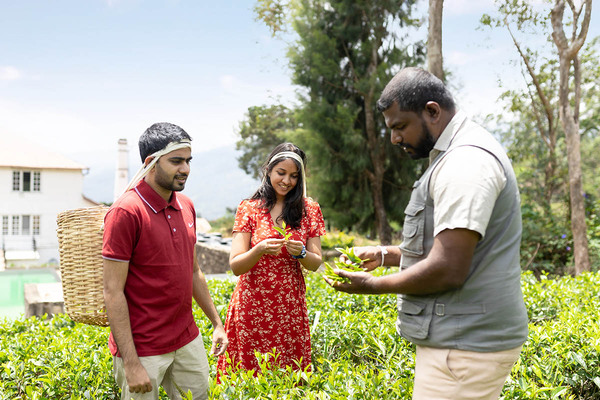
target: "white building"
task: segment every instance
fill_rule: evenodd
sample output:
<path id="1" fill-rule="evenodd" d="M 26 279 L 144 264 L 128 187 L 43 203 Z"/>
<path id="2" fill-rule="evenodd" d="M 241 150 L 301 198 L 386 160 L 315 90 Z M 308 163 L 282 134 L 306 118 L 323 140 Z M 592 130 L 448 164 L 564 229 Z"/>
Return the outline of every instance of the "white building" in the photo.
<path id="1" fill-rule="evenodd" d="M 53 153 L 35 145 L 2 138 L 0 146 L 0 269 L 6 266 L 57 264 L 59 260 L 56 217 L 58 213 L 71 209 L 94 206 L 99 204 L 83 196 L 82 191 L 84 174 L 88 171 L 85 167 L 57 153 Z"/>

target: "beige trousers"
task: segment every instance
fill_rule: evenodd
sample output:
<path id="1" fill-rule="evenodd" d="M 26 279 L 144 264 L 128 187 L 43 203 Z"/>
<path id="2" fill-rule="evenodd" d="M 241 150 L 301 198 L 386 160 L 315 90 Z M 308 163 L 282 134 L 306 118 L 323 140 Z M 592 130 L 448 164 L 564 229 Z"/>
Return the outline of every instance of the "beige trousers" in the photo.
<path id="1" fill-rule="evenodd" d="M 116 382 L 121 389 L 121 400 L 159 400 L 159 385 L 163 387 L 171 400 L 177 400 L 182 399 L 179 389 L 185 394 L 191 389 L 194 400 L 204 400 L 208 398 L 208 389 L 209 367 L 205 349 L 200 335 L 191 342 L 185 346 L 173 352 L 161 355 L 144 357 L 140 357 L 140 361 L 146 370 L 153 386 L 153 391 L 146 393 L 131 393 L 128 387 L 121 357 L 113 357 L 113 371 Z"/>
<path id="2" fill-rule="evenodd" d="M 416 356 L 413 400 L 497 400 L 501 393 L 504 383 L 510 372 L 513 365 L 519 358 L 521 347 L 504 351 L 484 353 L 452 349 L 441 349 L 422 346 L 417 346 Z"/>

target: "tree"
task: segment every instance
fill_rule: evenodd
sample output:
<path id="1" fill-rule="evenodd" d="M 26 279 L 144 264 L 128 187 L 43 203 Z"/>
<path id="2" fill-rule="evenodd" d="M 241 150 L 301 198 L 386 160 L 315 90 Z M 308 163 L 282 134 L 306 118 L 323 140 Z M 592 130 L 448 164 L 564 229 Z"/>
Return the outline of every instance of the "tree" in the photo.
<path id="1" fill-rule="evenodd" d="M 571 28 L 572 26 L 571 40 L 568 39 L 564 31 L 564 22 L 565 0 L 556 0 L 555 6 L 552 10 L 551 17 L 553 30 L 552 35 L 559 53 L 560 71 L 560 88 L 559 92 L 560 112 L 560 118 L 566 137 L 571 207 L 571 221 L 574 243 L 574 251 L 576 274 L 590 270 L 586 223 L 582 181 L 579 121 L 579 110 L 581 98 L 581 77 L 580 62 L 578 54 L 585 41 L 591 17 L 592 0 L 585 0 L 578 8 L 572 0 L 567 0 L 572 15 Z M 573 76 L 573 86 L 570 85 L 570 74 L 572 70 Z M 579 26 L 579 18 L 584 11 L 583 18 Z"/>
<path id="2" fill-rule="evenodd" d="M 443 68 L 442 45 L 442 27 L 443 5 L 443 0 L 429 0 L 429 17 L 428 30 L 427 53 L 428 71 L 443 81 L 445 81 Z"/>
<path id="3" fill-rule="evenodd" d="M 416 170 L 415 165 L 401 152 L 392 147 L 387 130 L 376 110 L 375 103 L 384 86 L 400 67 L 423 63 L 423 43 L 407 44 L 401 36 L 402 29 L 417 23 L 409 16 L 415 1 L 338 0 L 332 1 L 296 0 L 283 3 L 271 0 L 260 0 L 256 8 L 257 16 L 270 26 L 274 34 L 282 30 L 281 11 L 289 10 L 288 16 L 297 38 L 289 47 L 288 56 L 293 73 L 293 82 L 303 88 L 297 118 L 303 125 L 296 133 L 295 139 L 307 152 L 311 158 L 311 193 L 316 194 L 327 219 L 339 228 L 352 228 L 379 236 L 382 243 L 391 243 L 392 236 L 391 223 L 397 226 L 403 221 L 403 210 Z"/>
<path id="4" fill-rule="evenodd" d="M 536 207 L 541 207 L 545 219 L 550 222 L 546 226 L 556 226 L 555 215 L 561 209 L 554 206 L 558 202 L 569 204 L 572 199 L 567 190 L 568 184 L 568 174 L 575 170 L 573 165 L 568 165 L 564 157 L 565 135 L 560 116 L 560 89 L 561 79 L 559 57 L 550 38 L 552 29 L 551 20 L 548 14 L 528 1 L 518 0 L 497 1 L 499 16 L 493 17 L 485 14 L 482 18 L 482 25 L 506 28 L 514 44 L 521 61 L 522 71 L 527 87 L 524 91 L 518 90 L 508 90 L 501 97 L 509 102 L 509 111 L 518 115 L 511 117 L 510 114 L 498 117 L 510 128 L 504 130 L 510 133 L 505 137 L 511 158 L 517 163 L 516 170 L 524 178 L 521 186 L 527 210 L 534 211 Z M 594 100 L 597 96 L 599 77 L 598 58 L 592 42 L 582 53 L 583 61 L 586 65 L 583 75 L 579 74 L 578 84 L 580 93 L 575 100 L 577 111 L 581 100 L 582 82 L 588 94 L 582 98 L 586 104 L 583 122 L 583 133 L 597 131 L 597 122 L 598 101 Z M 542 44 L 537 43 L 531 47 L 532 38 L 548 38 L 548 48 L 544 48 Z M 549 240 L 541 245 L 550 247 L 548 254 L 556 255 L 556 250 L 551 249 L 553 240 Z M 574 16 L 574 32 L 576 32 L 578 15 Z M 538 180 L 538 171 L 542 171 L 543 180 Z M 573 222 L 573 207 L 568 218 Z M 537 140 L 530 133 L 537 132 Z M 536 253 L 541 244 L 537 244 Z M 530 43 L 529 47 L 522 43 Z"/>
<path id="5" fill-rule="evenodd" d="M 551 218 L 551 202 L 561 188 L 562 179 L 557 174 L 557 161 L 556 156 L 558 136 L 560 132 L 557 101 L 558 80 L 556 72 L 556 61 L 541 56 L 539 52 L 522 44 L 528 42 L 527 33 L 543 36 L 548 29 L 548 21 L 535 11 L 527 1 L 497 1 L 500 16 L 494 18 L 488 15 L 482 16 L 482 25 L 506 28 L 521 60 L 522 73 L 527 86 L 525 91 L 517 90 L 507 90 L 500 96 L 510 104 L 510 109 L 519 113 L 519 117 L 511 120 L 510 128 L 505 131 L 509 133 L 506 137 L 512 150 L 511 156 L 521 161 L 528 160 L 533 166 L 526 182 L 537 182 L 524 189 L 540 207 L 546 218 Z M 522 41 L 517 38 L 515 31 L 526 37 Z M 537 183 L 540 169 L 544 179 Z M 531 136 L 529 132 L 537 132 L 538 140 Z M 500 115 L 500 121 L 505 117 Z M 542 144 L 543 149 L 537 145 Z"/>
<path id="6" fill-rule="evenodd" d="M 255 178 L 260 178 L 260 172 L 263 164 L 270 153 L 277 145 L 288 140 L 292 131 L 297 128 L 294 116 L 294 111 L 282 105 L 272 105 L 270 106 L 253 106 L 249 108 L 244 121 L 240 122 L 240 128 L 238 132 L 240 138 L 236 143 L 236 149 L 242 151 L 242 155 L 238 159 L 238 164 L 247 174 L 251 175 Z"/>

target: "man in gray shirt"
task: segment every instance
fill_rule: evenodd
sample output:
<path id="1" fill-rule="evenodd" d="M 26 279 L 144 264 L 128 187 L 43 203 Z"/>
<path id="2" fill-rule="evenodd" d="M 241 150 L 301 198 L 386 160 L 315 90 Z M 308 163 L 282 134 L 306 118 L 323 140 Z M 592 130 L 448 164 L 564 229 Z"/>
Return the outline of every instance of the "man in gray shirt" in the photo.
<path id="1" fill-rule="evenodd" d="M 336 271 L 339 275 L 350 279 L 350 283 L 328 282 L 336 289 L 345 292 L 371 294 L 398 293 L 398 331 L 403 337 L 417 345 L 413 399 L 498 399 L 505 381 L 527 337 L 527 315 L 521 292 L 519 254 L 521 235 L 520 199 L 516 180 L 510 161 L 502 147 L 485 129 L 469 120 L 465 114 L 457 110 L 452 96 L 440 80 L 422 69 L 405 67 L 388 83 L 377 104 L 391 130 L 391 142 L 400 146 L 414 159 L 429 157 L 430 166 L 415 184 L 405 214 L 402 243 L 398 246 L 359 247 L 354 250 L 359 257 L 370 260 L 363 264 L 367 271 L 380 266 L 401 266 L 398 273 L 377 278 L 366 272 Z"/>

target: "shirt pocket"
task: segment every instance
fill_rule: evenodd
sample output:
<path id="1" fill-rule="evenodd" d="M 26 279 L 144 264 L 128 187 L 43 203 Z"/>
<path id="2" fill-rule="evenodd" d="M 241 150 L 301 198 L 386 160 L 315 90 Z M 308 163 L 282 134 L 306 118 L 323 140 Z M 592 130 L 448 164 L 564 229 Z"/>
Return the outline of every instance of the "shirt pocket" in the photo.
<path id="1" fill-rule="evenodd" d="M 398 330 L 403 337 L 417 339 L 426 339 L 429 333 L 429 329 L 432 318 L 433 302 L 421 302 L 407 299 L 399 296 L 397 305 L 399 318 L 398 321 Z"/>
<path id="2" fill-rule="evenodd" d="M 402 253 L 414 256 L 422 256 L 424 248 L 424 233 L 425 217 L 424 213 L 425 205 L 424 203 L 416 203 L 410 202 L 405 210 L 405 218 L 402 235 L 403 235 L 403 241 L 399 247 Z"/>

